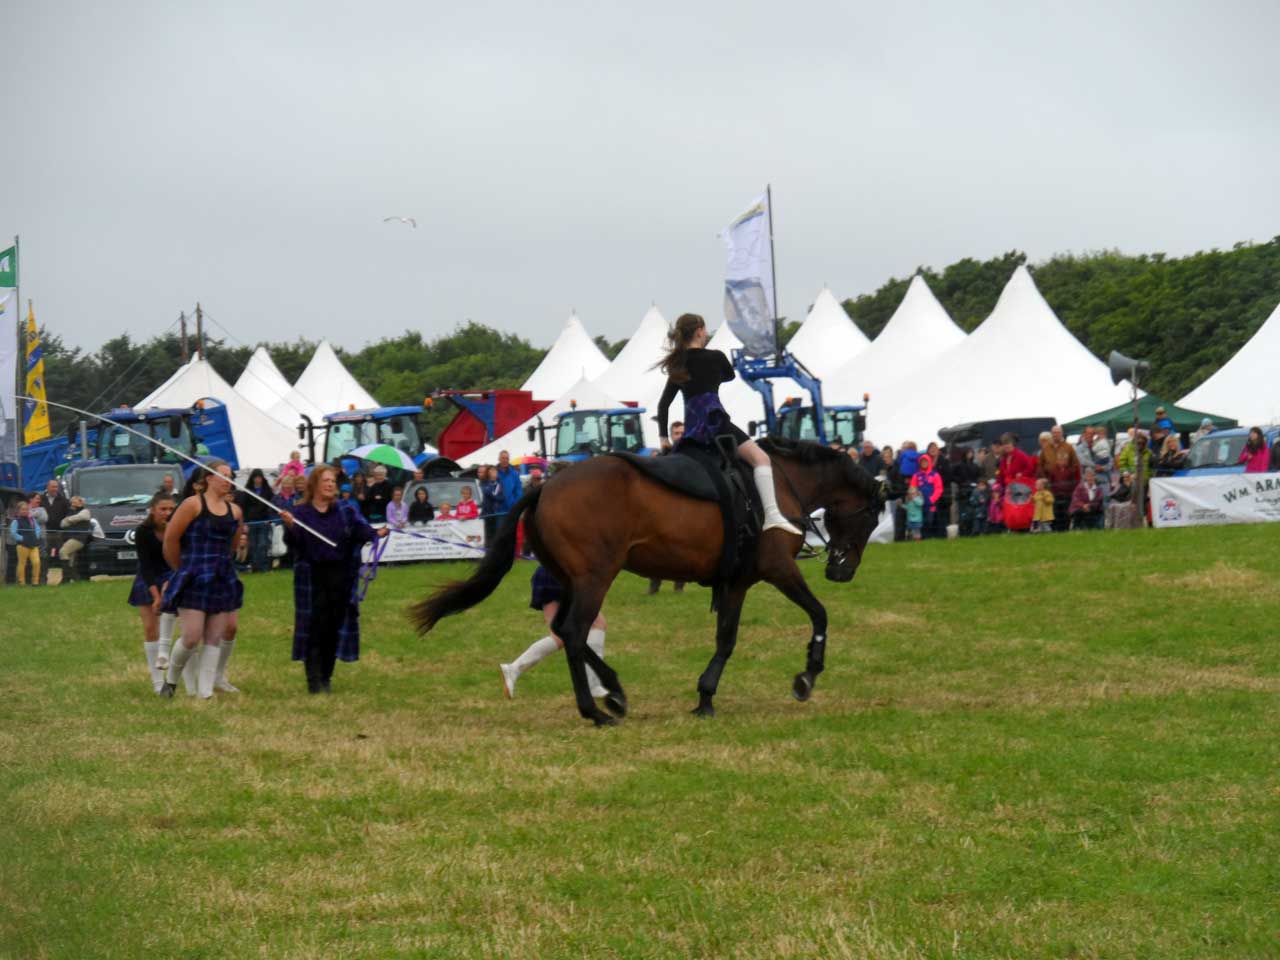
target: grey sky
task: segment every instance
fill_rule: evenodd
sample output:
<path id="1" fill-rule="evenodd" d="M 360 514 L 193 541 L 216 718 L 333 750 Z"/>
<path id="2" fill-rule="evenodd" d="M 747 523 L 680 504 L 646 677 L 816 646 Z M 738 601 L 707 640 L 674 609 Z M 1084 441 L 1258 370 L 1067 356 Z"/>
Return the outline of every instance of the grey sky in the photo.
<path id="1" fill-rule="evenodd" d="M 126 329 L 141 338 L 161 331 L 196 300 L 243 342 L 325 336 L 350 349 L 409 328 L 437 337 L 468 317 L 549 345 L 572 307 L 593 334 L 628 337 L 652 300 L 671 318 L 688 309 L 719 322 L 724 250 L 715 233 L 769 182 L 773 182 L 780 309 L 799 318 L 825 281 L 843 299 L 916 267 L 1023 248 L 1034 258 L 1100 248 L 1178 253 L 1280 234 L 1280 194 L 1273 175 L 1280 145 L 1273 48 L 1280 21 L 1276 3 L 1000 4 L 725 3 L 565 4 L 374 2 L 73 2 L 18 0 L 7 5 L 1 69 L 12 148 L 0 160 L 0 235 L 23 235 L 23 295 L 35 298 L 38 320 L 86 348 Z M 381 222 L 388 215 L 416 216 L 420 229 Z"/>

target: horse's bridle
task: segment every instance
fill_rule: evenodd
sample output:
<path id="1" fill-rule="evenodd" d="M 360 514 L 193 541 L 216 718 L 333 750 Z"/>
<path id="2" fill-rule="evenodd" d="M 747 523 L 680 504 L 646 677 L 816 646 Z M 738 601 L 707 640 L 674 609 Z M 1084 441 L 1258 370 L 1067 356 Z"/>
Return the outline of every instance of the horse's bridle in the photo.
<path id="1" fill-rule="evenodd" d="M 774 467 L 782 474 L 790 492 L 800 506 L 803 515 L 799 518 L 789 517 L 787 519 L 798 523 L 805 531 L 814 533 L 821 541 L 828 555 L 828 565 L 843 566 L 849 562 L 848 549 L 832 545 L 829 538 L 820 528 L 811 515 L 812 509 L 806 505 L 805 500 L 800 494 L 788 472 L 782 468 L 780 461 L 775 461 L 771 459 Z M 864 506 L 852 512 L 855 517 L 864 513 L 871 513 L 874 517 L 878 512 L 875 507 L 876 502 L 874 498 L 867 500 Z M 862 549 L 857 551 L 859 563 L 865 547 L 865 543 Z"/>

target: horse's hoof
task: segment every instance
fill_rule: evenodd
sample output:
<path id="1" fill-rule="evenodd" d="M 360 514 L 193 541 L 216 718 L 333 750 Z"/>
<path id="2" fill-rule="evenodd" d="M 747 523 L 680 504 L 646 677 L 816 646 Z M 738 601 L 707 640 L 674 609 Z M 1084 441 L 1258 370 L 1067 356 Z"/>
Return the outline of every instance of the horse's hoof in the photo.
<path id="1" fill-rule="evenodd" d="M 692 715 L 704 718 L 712 718 L 715 714 L 714 708 L 709 704 L 700 704 L 691 711 Z"/>
<path id="2" fill-rule="evenodd" d="M 622 718 L 627 715 L 628 707 L 627 700 L 625 694 L 620 691 L 615 692 L 611 691 L 604 697 L 602 701 L 606 709 L 617 718 Z"/>
<path id="3" fill-rule="evenodd" d="M 810 674 L 802 672 L 796 675 L 793 681 L 792 688 L 792 694 L 797 701 L 804 702 L 809 699 L 813 689 L 814 681 Z"/>
<path id="4" fill-rule="evenodd" d="M 591 718 L 596 727 L 611 726 L 615 726 L 618 722 L 614 717 L 602 712 L 601 712 Z"/>

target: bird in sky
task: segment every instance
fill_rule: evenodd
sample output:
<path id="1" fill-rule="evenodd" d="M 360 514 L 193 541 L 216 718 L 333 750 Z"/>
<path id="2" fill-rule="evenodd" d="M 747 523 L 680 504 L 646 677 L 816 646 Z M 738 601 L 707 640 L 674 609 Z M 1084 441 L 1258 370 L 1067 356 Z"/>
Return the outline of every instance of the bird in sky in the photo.
<path id="1" fill-rule="evenodd" d="M 416 229 L 417 225 L 416 219 L 409 217 L 398 217 L 392 216 L 390 217 L 386 217 L 383 222 L 399 222 L 409 224 L 411 227 Z"/>

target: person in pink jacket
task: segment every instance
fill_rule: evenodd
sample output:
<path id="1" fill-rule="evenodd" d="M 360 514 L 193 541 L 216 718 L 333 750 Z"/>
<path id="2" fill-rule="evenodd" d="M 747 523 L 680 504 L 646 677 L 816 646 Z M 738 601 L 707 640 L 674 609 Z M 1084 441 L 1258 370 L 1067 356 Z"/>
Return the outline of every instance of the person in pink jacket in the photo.
<path id="1" fill-rule="evenodd" d="M 1245 445 L 1237 462 L 1245 464 L 1245 473 L 1251 473 L 1268 472 L 1270 468 L 1270 452 L 1261 428 L 1255 426 L 1251 428 Z"/>
<path id="2" fill-rule="evenodd" d="M 918 456 L 916 473 L 911 476 L 910 487 L 917 489 L 922 497 L 924 512 L 924 529 L 927 531 L 933 528 L 933 518 L 937 503 L 943 493 L 943 484 L 939 473 L 935 469 L 930 455 L 926 453 Z"/>

